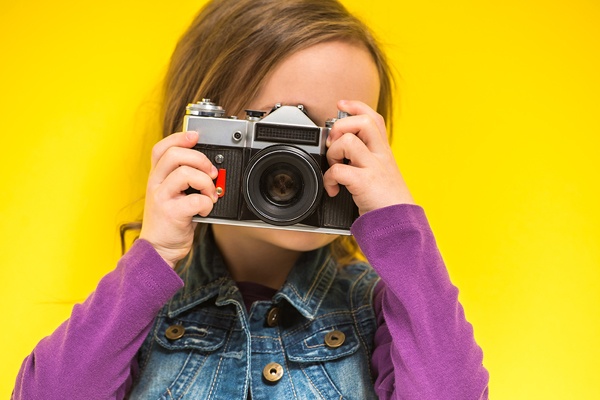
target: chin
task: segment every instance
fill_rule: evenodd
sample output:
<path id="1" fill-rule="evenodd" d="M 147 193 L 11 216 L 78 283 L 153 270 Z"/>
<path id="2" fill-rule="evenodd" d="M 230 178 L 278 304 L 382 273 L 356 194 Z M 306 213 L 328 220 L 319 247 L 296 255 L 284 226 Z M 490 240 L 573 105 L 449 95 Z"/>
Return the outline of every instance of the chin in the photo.
<path id="1" fill-rule="evenodd" d="M 256 233 L 261 236 L 266 240 L 280 247 L 288 250 L 305 252 L 320 248 L 329 244 L 339 237 L 339 235 L 298 231 L 263 228 L 257 228 L 256 231 L 265 231 Z"/>
<path id="2" fill-rule="evenodd" d="M 216 224 L 212 227 L 213 231 L 217 231 L 225 237 L 234 237 L 239 240 L 246 240 L 266 243 L 286 250 L 301 252 L 309 251 L 317 249 L 327 245 L 334 241 L 340 235 L 299 231 L 264 228 L 248 227 Z"/>

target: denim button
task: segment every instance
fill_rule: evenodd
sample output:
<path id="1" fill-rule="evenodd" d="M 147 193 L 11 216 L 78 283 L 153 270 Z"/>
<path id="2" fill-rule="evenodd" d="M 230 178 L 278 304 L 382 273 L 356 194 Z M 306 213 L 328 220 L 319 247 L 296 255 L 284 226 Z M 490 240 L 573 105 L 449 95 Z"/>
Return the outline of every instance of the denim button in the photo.
<path id="1" fill-rule="evenodd" d="M 283 374 L 283 368 L 280 364 L 273 362 L 268 364 L 267 364 L 263 370 L 263 375 L 266 380 L 270 382 L 276 382 L 280 380 L 282 378 Z"/>
<path id="2" fill-rule="evenodd" d="M 342 331 L 335 330 L 326 334 L 325 339 L 325 343 L 327 347 L 331 348 L 335 348 L 339 347 L 344 343 L 345 339 L 345 335 Z"/>
<path id="3" fill-rule="evenodd" d="M 279 319 L 279 311 L 280 311 L 278 307 L 274 307 L 269 310 L 269 311 L 267 315 L 267 324 L 269 327 L 273 327 L 277 326 Z"/>
<path id="4" fill-rule="evenodd" d="M 179 339 L 183 336 L 185 332 L 185 328 L 181 325 L 173 325 L 169 327 L 168 327 L 165 332 L 165 337 L 170 340 L 175 340 Z"/>

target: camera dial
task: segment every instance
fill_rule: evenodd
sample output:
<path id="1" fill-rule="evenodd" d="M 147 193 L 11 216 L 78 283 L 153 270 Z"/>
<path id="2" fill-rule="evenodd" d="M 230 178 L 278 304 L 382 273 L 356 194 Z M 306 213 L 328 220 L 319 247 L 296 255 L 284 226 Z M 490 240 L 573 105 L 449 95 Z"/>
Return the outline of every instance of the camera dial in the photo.
<path id="1" fill-rule="evenodd" d="M 221 117 L 224 115 L 225 111 L 221 106 L 217 105 L 209 99 L 203 97 L 202 101 L 195 103 L 191 103 L 186 106 L 186 115 L 202 116 L 211 117 Z"/>
<path id="2" fill-rule="evenodd" d="M 332 128 L 335 122 L 340 119 L 343 118 L 350 116 L 350 114 L 346 112 L 340 111 L 338 109 L 337 118 L 331 118 L 326 121 L 325 126 L 328 128 Z"/>

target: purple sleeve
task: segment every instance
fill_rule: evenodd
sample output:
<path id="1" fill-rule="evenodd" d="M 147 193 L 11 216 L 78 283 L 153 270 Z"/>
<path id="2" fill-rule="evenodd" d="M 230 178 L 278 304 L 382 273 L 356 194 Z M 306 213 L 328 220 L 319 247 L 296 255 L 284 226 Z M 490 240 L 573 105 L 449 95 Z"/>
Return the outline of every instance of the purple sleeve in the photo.
<path id="1" fill-rule="evenodd" d="M 366 257 L 382 279 L 375 290 L 374 304 L 378 322 L 372 364 L 376 376 L 375 389 L 381 399 L 455 399 L 466 400 L 487 399 L 488 372 L 482 365 L 483 354 L 474 339 L 472 326 L 466 321 L 463 309 L 458 300 L 458 290 L 451 282 L 422 208 L 412 205 L 397 205 L 373 211 L 361 216 L 352 227 L 352 231 Z"/>
<path id="2" fill-rule="evenodd" d="M 127 254 L 121 258 L 116 269 L 105 276 L 99 283 L 97 288 L 84 303 L 75 305 L 70 318 L 57 328 L 53 334 L 40 341 L 34 350 L 25 360 L 18 375 L 13 395 L 13 399 L 112 399 L 123 398 L 131 382 L 132 361 L 148 333 L 155 317 L 163 305 L 183 286 L 183 282 L 145 240 L 137 240 Z"/>

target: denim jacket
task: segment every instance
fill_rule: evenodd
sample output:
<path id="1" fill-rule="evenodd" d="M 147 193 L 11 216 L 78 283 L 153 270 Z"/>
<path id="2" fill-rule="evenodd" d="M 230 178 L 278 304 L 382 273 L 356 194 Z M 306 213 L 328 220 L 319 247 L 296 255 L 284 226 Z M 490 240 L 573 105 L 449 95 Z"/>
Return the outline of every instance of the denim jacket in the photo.
<path id="1" fill-rule="evenodd" d="M 270 301 L 256 301 L 247 312 L 237 284 L 231 279 L 208 229 L 203 242 L 195 252 L 193 263 L 182 275 L 185 285 L 160 312 L 138 355 L 139 369 L 129 399 L 245 399 L 249 391 L 253 400 L 266 399 L 376 399 L 370 365 L 374 335 L 377 327 L 372 302 L 374 288 L 379 278 L 367 263 L 358 263 L 339 269 L 326 248 L 304 253 L 291 271 L 285 284 Z"/>

